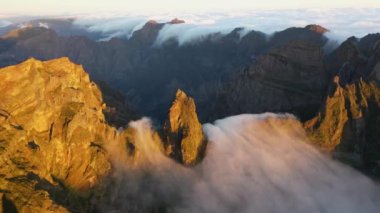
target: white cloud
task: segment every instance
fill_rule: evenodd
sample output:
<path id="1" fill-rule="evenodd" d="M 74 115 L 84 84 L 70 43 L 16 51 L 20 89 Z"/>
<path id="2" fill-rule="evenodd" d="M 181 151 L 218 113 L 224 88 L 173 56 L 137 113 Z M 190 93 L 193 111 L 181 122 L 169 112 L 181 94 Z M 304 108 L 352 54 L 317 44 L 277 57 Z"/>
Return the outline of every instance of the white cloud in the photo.
<path id="1" fill-rule="evenodd" d="M 207 124 L 203 126 L 209 142 L 204 160 L 194 168 L 189 169 L 181 166 L 163 155 L 157 145 L 158 141 L 154 136 L 149 120 L 145 119 L 131 123 L 131 127 L 135 129 L 135 148 L 139 154 L 134 159 L 134 163 L 120 165 L 118 175 L 124 176 L 125 181 L 120 181 L 113 196 L 125 201 L 120 207 L 111 206 L 121 211 L 126 210 L 130 207 L 129 198 L 139 201 L 144 208 L 155 203 L 165 203 L 169 204 L 173 212 L 213 212 L 217 213 L 240 212 L 246 213 L 255 212 L 287 212 L 302 213 L 306 212 L 315 213 L 319 212 L 332 213 L 340 212 L 351 213 L 361 212 L 366 213 L 376 213 L 380 207 L 379 196 L 380 188 L 368 178 L 349 167 L 333 160 L 308 144 L 304 131 L 300 123 L 292 115 L 262 114 L 260 115 L 241 115 L 218 120 L 213 124 Z M 120 157 L 113 155 L 116 162 L 120 162 Z"/>
<path id="2" fill-rule="evenodd" d="M 180 44 L 184 44 L 201 39 L 212 33 L 216 33 L 227 34 L 237 27 L 245 27 L 240 33 L 242 37 L 251 30 L 261 31 L 268 34 L 291 27 L 303 27 L 309 24 L 319 24 L 331 30 L 328 37 L 342 41 L 351 36 L 362 37 L 370 33 L 375 33 L 380 31 L 380 9 L 305 9 L 283 10 L 250 10 L 207 12 L 190 12 L 186 13 L 172 12 L 166 13 L 160 12 L 148 13 L 144 12 L 94 13 L 83 14 L 69 17 L 76 17 L 75 25 L 83 27 L 92 32 L 98 32 L 104 35 L 103 40 L 107 40 L 113 37 L 118 37 L 129 38 L 133 32 L 140 29 L 149 20 L 156 20 L 159 22 L 164 23 L 176 18 L 185 20 L 187 24 L 175 25 L 166 25 L 159 34 L 156 44 L 160 44 L 168 39 L 173 38 L 177 39 Z M 0 26 L 8 22 L 0 17 Z"/>
<path id="3" fill-rule="evenodd" d="M 380 9 L 311 9 L 303 10 L 299 9 L 297 10 L 263 10 L 249 11 L 193 13 L 179 13 L 151 14 L 147 15 L 142 13 L 138 14 L 126 14 L 120 13 L 114 16 L 110 15 L 94 16 L 81 16 L 76 23 L 80 25 L 86 25 L 90 31 L 96 31 L 104 33 L 110 36 L 115 36 L 128 37 L 136 30 L 140 29 L 147 20 L 153 19 L 162 22 L 166 22 L 176 17 L 185 20 L 187 24 L 175 25 L 166 25 L 160 32 L 157 42 L 159 44 L 170 38 L 176 38 L 182 44 L 203 38 L 212 33 L 216 33 L 227 34 L 237 27 L 244 27 L 243 35 L 253 29 L 259 31 L 269 34 L 291 27 L 303 27 L 309 24 L 319 24 L 331 30 L 329 36 L 335 39 L 344 40 L 351 36 L 362 37 L 369 33 L 374 33 L 380 30 Z"/>
<path id="4" fill-rule="evenodd" d="M 39 22 L 38 25 L 39 27 L 43 27 L 44 28 L 49 29 L 49 27 L 48 23 L 43 22 Z"/>
<path id="5" fill-rule="evenodd" d="M 6 27 L 12 24 L 12 22 L 5 20 L 0 20 L 0 28 L 5 27 Z"/>

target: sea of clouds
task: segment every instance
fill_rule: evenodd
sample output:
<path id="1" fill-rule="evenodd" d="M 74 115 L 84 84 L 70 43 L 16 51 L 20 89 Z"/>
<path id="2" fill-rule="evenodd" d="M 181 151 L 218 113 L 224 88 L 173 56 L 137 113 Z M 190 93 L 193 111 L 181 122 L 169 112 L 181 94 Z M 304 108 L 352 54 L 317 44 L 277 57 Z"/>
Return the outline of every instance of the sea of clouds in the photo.
<path id="1" fill-rule="evenodd" d="M 119 165 L 117 173 L 120 181 L 112 190 L 111 196 L 115 202 L 110 205 L 100 204 L 103 211 L 112 211 L 141 212 L 148 211 L 150 207 L 165 206 L 172 212 L 226 213 L 231 212 L 255 212 L 268 213 L 272 212 L 317 213 L 376 213 L 380 207 L 379 185 L 355 170 L 324 155 L 308 144 L 304 131 L 300 123 L 291 115 L 279 115 L 267 113 L 259 115 L 242 115 L 230 117 L 203 126 L 209 142 L 204 160 L 194 168 L 186 168 L 176 163 L 160 152 L 149 121 L 147 118 L 129 124 L 136 132 L 135 143 L 136 149 L 139 153 L 133 164 Z"/>
<path id="2" fill-rule="evenodd" d="M 113 37 L 130 38 L 134 31 L 141 29 L 148 20 L 155 20 L 162 23 L 167 22 L 174 18 L 178 18 L 187 22 L 185 24 L 175 25 L 165 25 L 159 34 L 156 44 L 160 44 L 165 41 L 173 38 L 178 40 L 180 44 L 183 44 L 204 38 L 208 35 L 214 33 L 228 34 L 234 29 L 238 27 L 244 28 L 240 32 L 242 37 L 252 30 L 260 31 L 269 34 L 291 27 L 303 27 L 309 24 L 319 24 L 330 30 L 327 36 L 335 40 L 342 41 L 351 36 L 362 37 L 370 33 L 375 33 L 380 31 L 380 9 L 350 9 L 308 9 L 286 10 L 269 10 L 222 12 L 163 13 L 150 14 L 136 13 L 127 13 L 87 14 L 60 16 L 53 18 L 63 18 L 67 17 L 76 18 L 74 24 L 80 28 L 84 28 L 90 32 L 100 33 L 104 36 L 99 40 L 108 40 Z M 12 17 L 0 16 L 0 28 L 10 25 L 13 20 L 27 20 L 44 17 Z"/>

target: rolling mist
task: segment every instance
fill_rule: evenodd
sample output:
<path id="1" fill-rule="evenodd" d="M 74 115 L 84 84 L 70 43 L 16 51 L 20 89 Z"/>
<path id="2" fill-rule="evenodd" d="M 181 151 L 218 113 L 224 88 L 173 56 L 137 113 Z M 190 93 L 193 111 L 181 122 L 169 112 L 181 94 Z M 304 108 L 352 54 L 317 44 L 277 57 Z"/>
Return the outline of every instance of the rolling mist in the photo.
<path id="1" fill-rule="evenodd" d="M 14 26 L 25 27 L 27 22 L 31 20 L 41 19 L 72 19 L 74 27 L 98 35 L 98 40 L 103 41 L 116 37 L 121 38 L 128 39 L 132 36 L 134 32 L 142 28 L 147 21 L 154 20 L 160 23 L 166 23 L 175 18 L 186 21 L 182 24 L 166 24 L 160 31 L 156 41 L 154 45 L 159 45 L 171 39 L 176 39 L 180 45 L 187 44 L 206 38 L 208 35 L 217 33 L 224 35 L 229 33 L 236 28 L 241 28 L 241 38 L 252 30 L 264 32 L 269 35 L 281 30 L 291 27 L 303 27 L 310 24 L 320 24 L 331 31 L 325 35 L 332 40 L 343 41 L 349 37 L 354 36 L 360 38 L 370 33 L 375 33 L 380 27 L 379 9 L 375 8 L 371 9 L 347 9 L 324 9 L 268 10 L 226 12 L 170 13 L 159 14 L 129 13 L 72 14 L 68 14 L 64 16 L 44 17 L 30 17 L 4 16 L 0 17 L 0 30 L 13 24 Z M 45 27 L 50 26 L 42 21 L 40 26 Z"/>
<path id="2" fill-rule="evenodd" d="M 326 212 L 336 213 L 377 212 L 380 207 L 380 187 L 363 175 L 349 167 L 335 161 L 321 153 L 307 143 L 307 139 L 300 123 L 291 115 L 284 115 L 267 113 L 258 115 L 242 115 L 230 117 L 216 121 L 212 124 L 205 124 L 203 128 L 209 140 L 206 156 L 202 163 L 194 168 L 185 168 L 166 157 L 159 150 L 149 119 L 145 118 L 129 125 L 137 131 L 136 148 L 139 153 L 133 165 L 120 165 L 115 174 L 118 180 L 114 188 L 109 190 L 112 205 L 99 204 L 102 211 L 110 212 L 114 210 L 133 212 L 143 212 L 152 208 L 177 212 L 304 212 L 309 212 L 313 213 Z M 114 161 L 119 161 L 116 154 Z"/>

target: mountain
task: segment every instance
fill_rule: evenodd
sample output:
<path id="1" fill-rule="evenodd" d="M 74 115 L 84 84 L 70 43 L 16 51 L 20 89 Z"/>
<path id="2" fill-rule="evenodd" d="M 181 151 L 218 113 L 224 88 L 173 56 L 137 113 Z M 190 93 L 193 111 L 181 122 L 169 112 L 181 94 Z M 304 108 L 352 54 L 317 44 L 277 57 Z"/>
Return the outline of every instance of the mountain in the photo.
<path id="1" fill-rule="evenodd" d="M 166 23 L 159 23 L 155 21 L 149 21 L 139 30 L 135 31 L 129 40 L 114 38 L 108 41 L 98 42 L 85 36 L 61 36 L 52 29 L 33 27 L 18 29 L 0 37 L 0 67 L 19 63 L 30 57 L 46 60 L 66 56 L 76 63 L 83 65 L 95 82 L 102 81 L 125 96 L 132 107 L 140 110 L 140 114 L 148 115 L 155 118 L 161 122 L 165 120 L 165 111 L 169 106 L 172 96 L 179 87 L 190 93 L 197 101 L 199 108 L 199 116 L 201 121 L 211 121 L 207 110 L 209 103 L 215 101 L 221 85 L 226 82 L 239 70 L 254 62 L 258 57 L 269 52 L 274 48 L 279 48 L 292 41 L 302 41 L 313 43 L 322 48 L 327 41 L 324 35 L 309 27 L 305 28 L 291 28 L 275 33 L 268 39 L 264 33 L 253 31 L 241 38 L 240 34 L 241 28 L 237 28 L 227 35 L 222 35 L 217 33 L 208 35 L 203 39 L 192 43 L 180 45 L 175 39 L 171 39 L 159 45 L 155 45 L 160 30 L 167 24 L 177 24 L 178 21 Z"/>
<path id="2" fill-rule="evenodd" d="M 290 112 L 298 116 L 302 120 L 306 120 L 314 115 L 317 111 L 323 99 L 326 90 L 328 78 L 328 74 L 324 67 L 324 56 L 323 49 L 318 45 L 314 43 L 305 41 L 292 41 L 281 47 L 272 49 L 269 53 L 258 56 L 254 63 L 241 71 L 237 72 L 232 80 L 226 83 L 220 91 L 219 95 L 210 113 L 212 113 L 214 118 L 222 117 L 235 114 L 248 113 L 279 112 Z"/>
<path id="3" fill-rule="evenodd" d="M 83 26 L 76 24 L 77 19 L 73 18 L 48 18 L 34 19 L 26 21 L 20 21 L 24 18 L 21 18 L 21 20 L 15 23 L 11 23 L 5 27 L 0 27 L 0 37 L 6 34 L 10 31 L 16 30 L 22 28 L 39 28 L 37 27 L 44 28 L 54 30 L 58 35 L 66 37 L 73 36 L 84 36 L 91 39 L 95 40 L 99 40 L 110 36 L 101 32 L 94 32 L 90 30 L 84 24 Z"/>
<path id="4" fill-rule="evenodd" d="M 102 94 L 96 84 L 90 80 L 88 75 L 81 66 L 73 63 L 67 58 L 56 59 L 44 62 L 31 58 L 21 64 L 0 69 L 0 136 L 0 187 L 1 209 L 5 212 L 16 210 L 20 212 L 82 212 L 95 211 L 98 202 L 106 191 L 108 184 L 114 184 L 115 169 L 120 165 L 133 165 L 139 158 L 139 153 L 144 149 L 143 145 L 135 144 L 139 136 L 133 126 L 118 130 L 108 124 L 103 112 L 107 107 L 103 101 Z M 192 144 L 194 136 L 201 137 L 205 149 L 202 129 L 196 117 L 194 101 L 181 92 L 172 108 L 170 115 L 174 123 L 173 114 L 178 105 L 183 101 L 183 105 L 178 109 L 184 112 L 178 117 L 179 129 L 176 129 L 178 135 L 183 135 L 183 138 L 171 138 L 169 142 L 164 138 L 155 137 L 157 150 L 165 144 L 182 142 L 186 159 L 199 159 L 197 152 L 199 143 Z M 174 147 L 171 151 L 178 153 L 181 147 Z M 192 166 L 197 162 L 191 161 Z"/>
<path id="5" fill-rule="evenodd" d="M 329 59 L 331 62 L 329 67 L 333 72 L 330 74 L 335 75 L 331 81 L 328 92 L 328 94 L 316 116 L 304 124 L 307 132 L 310 138 L 315 145 L 326 151 L 332 152 L 340 159 L 349 163 L 371 175 L 379 177 L 380 173 L 380 142 L 379 138 L 380 126 L 380 87 L 379 83 L 380 47 L 380 38 L 379 34 L 373 34 L 365 37 L 359 41 L 355 38 L 351 38 L 346 41 L 330 55 Z"/>
<path id="6" fill-rule="evenodd" d="M 73 64 L 66 58 L 45 62 L 41 62 L 34 59 L 30 59 L 19 65 L 5 68 L 0 70 L 1 81 L 0 86 L 1 93 L 0 98 L 1 128 L 0 132 L 1 152 L 0 186 L 3 198 L 13 205 L 22 212 L 34 212 L 49 211 L 66 212 L 73 208 L 80 211 L 83 207 L 78 198 L 94 187 L 112 169 L 107 157 L 104 145 L 108 140 L 117 140 L 118 135 L 116 130 L 107 125 L 102 111 L 104 107 L 101 94 L 95 84 L 90 81 L 88 76 L 80 66 Z M 8 208 L 4 204 L 3 208 L 6 213 Z"/>
<path id="7" fill-rule="evenodd" d="M 361 79 L 346 85 L 341 85 L 339 77 L 336 77 L 330 89 L 331 92 L 321 110 L 316 117 L 305 123 L 305 127 L 311 140 L 319 147 L 323 150 L 335 152 L 338 158 L 341 158 L 360 168 L 362 168 L 375 175 L 380 175 L 380 157 L 380 142 L 379 138 L 380 128 L 380 87 L 374 82 L 367 82 Z"/>
<path id="8" fill-rule="evenodd" d="M 126 127 L 129 121 L 138 118 L 140 114 L 153 117 L 154 123 L 159 125 L 166 121 L 166 140 L 170 141 L 169 127 L 166 111 L 170 106 L 173 94 L 180 88 L 188 92 L 197 102 L 197 116 L 190 116 L 200 120 L 194 123 L 203 123 L 227 116 L 245 113 L 277 112 L 295 114 L 305 125 L 310 137 L 320 148 L 334 153 L 345 140 L 341 136 L 333 140 L 328 148 L 319 145 L 330 143 L 322 138 L 330 137 L 331 133 L 320 128 L 325 122 L 329 123 L 334 120 L 344 126 L 357 118 L 346 104 L 355 103 L 358 107 L 357 111 L 369 111 L 365 117 L 372 117 L 376 110 L 366 110 L 367 106 L 360 103 L 359 98 L 375 103 L 376 89 L 380 81 L 379 50 L 380 34 L 370 34 L 360 39 L 353 37 L 349 38 L 336 48 L 325 52 L 328 40 L 324 35 L 328 30 L 318 25 L 309 25 L 303 28 L 289 28 L 269 36 L 253 30 L 241 38 L 240 34 L 241 28 L 237 28 L 225 36 L 219 33 L 211 34 L 196 42 L 180 45 L 177 40 L 171 39 L 157 45 L 157 38 L 163 27 L 168 24 L 182 24 L 181 20 L 174 20 L 167 23 L 160 23 L 152 20 L 147 22 L 140 30 L 135 31 L 129 39 L 113 38 L 108 41 L 97 41 L 85 36 L 63 36 L 53 30 L 42 27 L 30 27 L 14 30 L 1 37 L 0 42 L 0 66 L 16 64 L 32 56 L 43 60 L 66 56 L 76 63 L 82 64 L 92 78 L 99 86 L 108 105 L 103 111 L 109 124 L 116 127 Z M 164 149 L 175 145 L 177 152 L 165 150 L 178 161 L 183 163 L 182 143 L 164 142 Z M 346 119 L 339 120 L 330 102 L 337 99 L 340 105 L 338 108 L 347 111 Z M 342 135 L 353 134 L 354 128 L 344 128 Z M 319 132 L 326 135 L 322 137 L 314 137 Z M 357 141 L 366 140 L 359 137 L 355 137 Z"/>
<path id="9" fill-rule="evenodd" d="M 206 139 L 202 130 L 202 126 L 198 120 L 195 104 L 194 100 L 186 95 L 182 90 L 177 90 L 175 99 L 169 111 L 169 115 L 163 127 L 163 138 L 165 138 L 167 143 L 165 144 L 168 155 L 185 165 L 194 165 L 202 159 L 204 155 L 206 147 Z"/>

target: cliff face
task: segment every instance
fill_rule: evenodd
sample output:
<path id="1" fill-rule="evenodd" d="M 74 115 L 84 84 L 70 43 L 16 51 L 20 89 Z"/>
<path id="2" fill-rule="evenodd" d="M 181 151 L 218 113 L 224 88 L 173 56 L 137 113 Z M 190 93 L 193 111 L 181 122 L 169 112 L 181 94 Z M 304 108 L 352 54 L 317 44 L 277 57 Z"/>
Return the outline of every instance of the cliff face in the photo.
<path id="1" fill-rule="evenodd" d="M 343 86 L 339 84 L 339 77 L 336 77 L 331 88 L 331 94 L 327 98 L 321 110 L 317 116 L 305 123 L 305 128 L 311 141 L 323 150 L 331 152 L 332 150 L 337 157 L 373 175 L 380 175 L 380 105 L 380 87 L 374 82 L 368 82 L 361 80 Z"/>
<path id="2" fill-rule="evenodd" d="M 101 182 L 102 178 L 110 172 L 111 164 L 108 159 L 105 143 L 118 140 L 119 135 L 116 130 L 107 125 L 102 111 L 104 106 L 101 94 L 96 85 L 89 80 L 89 76 L 84 72 L 81 66 L 73 64 L 66 58 L 44 62 L 30 59 L 20 65 L 8 67 L 0 70 L 0 130 L 0 183 L 0 193 L 9 205 L 3 207 L 5 209 L 12 205 L 21 212 L 46 212 L 83 211 L 86 206 L 79 198 L 90 192 L 92 188 Z"/>
<path id="3" fill-rule="evenodd" d="M 380 35 L 375 34 L 364 37 L 360 41 L 352 37 L 346 41 L 328 57 L 328 65 L 331 75 L 335 75 L 328 91 L 328 95 L 322 104 L 318 114 L 312 119 L 304 123 L 308 134 L 313 143 L 323 150 L 331 152 L 338 158 L 348 162 L 369 174 L 379 177 L 380 173 L 380 119 L 379 115 L 380 111 L 380 88 L 377 75 L 379 69 L 380 59 L 379 55 L 380 51 L 378 43 L 380 40 Z"/>
<path id="4" fill-rule="evenodd" d="M 333 150 L 343 142 L 350 146 L 363 145 L 366 139 L 366 132 L 370 119 L 376 121 L 377 112 L 380 108 L 380 88 L 373 82 L 367 82 L 362 80 L 343 86 L 339 84 L 339 77 L 335 77 L 333 85 L 331 87 L 331 94 L 327 98 L 318 116 L 305 123 L 306 128 L 311 135 L 313 140 L 319 142 L 318 145 L 329 151 Z M 354 146 L 350 148 L 353 150 Z"/>
<path id="5" fill-rule="evenodd" d="M 0 209 L 7 213 L 16 210 L 20 212 L 84 212 L 91 211 L 97 208 L 97 201 L 101 201 L 105 205 L 111 205 L 114 199 L 101 197 L 110 195 L 108 189 L 114 187 L 114 174 L 121 171 L 114 168 L 143 165 L 152 153 L 145 153 L 147 144 L 143 143 L 136 144 L 136 140 L 142 136 L 138 135 L 135 128 L 129 127 L 124 130 L 117 130 L 108 124 L 103 113 L 108 108 L 103 102 L 102 95 L 95 83 L 91 82 L 88 75 L 81 66 L 75 64 L 65 58 L 42 62 L 35 59 L 30 59 L 18 65 L 0 69 L 0 149 Z M 161 140 L 156 132 L 152 129 L 154 144 L 149 146 L 155 146 L 154 151 L 161 152 L 165 146 L 169 156 L 185 165 L 194 165 L 200 161 L 205 149 L 206 144 L 204 135 L 196 114 L 194 100 L 179 90 L 170 111 L 168 120 L 165 126 L 165 139 Z M 119 100 L 118 96 L 113 98 Z"/>
<path id="6" fill-rule="evenodd" d="M 163 128 L 163 138 L 167 155 L 173 158 L 179 162 L 189 166 L 198 163 L 203 158 L 206 147 L 206 140 L 200 123 L 197 116 L 194 100 L 186 95 L 182 90 L 178 90 L 174 101 L 170 109 L 168 117 Z"/>
<path id="7" fill-rule="evenodd" d="M 213 109 L 210 113 L 214 114 L 214 119 L 233 114 L 250 113 L 277 112 L 291 112 L 303 119 L 311 118 L 317 111 L 319 106 L 322 101 L 327 85 L 328 75 L 324 68 L 323 58 L 324 58 L 323 50 L 317 45 L 313 43 L 301 41 L 295 41 L 287 44 L 280 48 L 274 49 L 270 52 L 259 57 L 256 60 L 252 65 L 236 74 L 232 81 L 224 85 L 221 91 Z"/>

